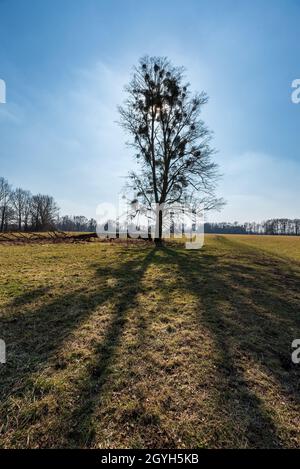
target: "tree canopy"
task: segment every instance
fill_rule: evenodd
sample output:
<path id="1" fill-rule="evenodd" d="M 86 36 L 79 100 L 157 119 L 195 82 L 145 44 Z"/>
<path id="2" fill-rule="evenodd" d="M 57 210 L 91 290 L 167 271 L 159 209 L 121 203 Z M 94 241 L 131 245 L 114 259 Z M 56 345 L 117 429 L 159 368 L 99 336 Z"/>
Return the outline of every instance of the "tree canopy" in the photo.
<path id="1" fill-rule="evenodd" d="M 130 186 L 134 191 L 136 198 L 147 204 L 168 204 L 191 201 L 201 203 L 206 210 L 220 207 L 224 202 L 215 196 L 216 182 L 218 178 L 218 168 L 212 158 L 214 151 L 210 145 L 211 139 L 211 133 L 200 116 L 203 106 L 207 103 L 208 98 L 205 92 L 192 94 L 189 83 L 185 82 L 184 67 L 174 67 L 166 57 L 143 57 L 135 68 L 130 82 L 126 88 L 127 98 L 123 105 L 119 107 L 121 125 L 129 134 L 131 138 L 128 144 L 134 149 L 136 159 L 138 163 L 138 170 L 130 173 Z"/>

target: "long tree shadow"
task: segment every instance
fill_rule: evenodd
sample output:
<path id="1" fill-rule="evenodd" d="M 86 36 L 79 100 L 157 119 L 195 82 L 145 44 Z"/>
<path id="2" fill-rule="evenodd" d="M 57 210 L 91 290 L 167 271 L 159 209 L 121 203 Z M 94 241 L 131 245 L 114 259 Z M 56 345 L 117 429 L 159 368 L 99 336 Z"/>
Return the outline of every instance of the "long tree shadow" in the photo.
<path id="1" fill-rule="evenodd" d="M 291 268 L 290 263 L 273 257 L 269 254 L 264 255 L 252 248 L 236 246 L 234 242 L 223 239 L 218 241 L 229 249 L 223 259 L 217 255 L 206 255 L 205 251 L 187 252 L 166 248 L 166 251 L 180 269 L 185 282 L 185 288 L 195 294 L 199 299 L 199 325 L 208 329 L 214 338 L 217 358 L 218 388 L 220 399 L 219 408 L 232 427 L 232 433 L 239 432 L 241 445 L 249 447 L 280 447 L 284 445 L 273 418 L 264 401 L 264 391 L 258 396 L 246 377 L 243 363 L 248 360 L 257 363 L 261 369 L 272 376 L 287 400 L 293 404 L 299 404 L 299 373 L 291 361 L 291 343 L 294 338 L 300 337 L 299 310 L 299 287 L 300 273 L 295 263 L 295 268 Z M 224 444 L 221 428 L 219 435 L 216 431 L 214 445 L 228 445 L 228 439 Z M 287 277 L 290 290 L 293 294 L 289 297 L 287 289 L 283 282 Z M 233 255 L 237 248 L 239 254 Z"/>
<path id="2" fill-rule="evenodd" d="M 98 309 L 110 302 L 109 319 L 96 339 L 91 352 L 91 359 L 81 363 L 84 373 L 78 379 L 70 380 L 69 386 L 74 386 L 72 392 L 75 397 L 74 407 L 65 412 L 67 404 L 61 403 L 64 412 L 47 427 L 53 437 L 45 440 L 47 446 L 87 447 L 94 446 L 96 437 L 93 420 L 106 388 L 111 385 L 112 370 L 117 360 L 129 314 L 137 303 L 137 296 L 143 289 L 141 283 L 150 264 L 156 264 L 168 269 L 177 266 L 171 279 L 187 292 L 191 292 L 199 301 L 198 319 L 200 328 L 208 329 L 213 339 L 217 356 L 211 357 L 215 364 L 218 412 L 223 415 L 230 435 L 224 437 L 222 418 L 211 442 L 211 446 L 233 446 L 237 441 L 239 446 L 258 447 L 278 447 L 287 445 L 279 431 L 264 399 L 264 383 L 261 383 L 262 392 L 257 392 L 245 374 L 245 362 L 253 363 L 271 376 L 288 402 L 299 404 L 299 373 L 290 358 L 292 340 L 300 336 L 299 311 L 299 284 L 300 274 L 298 266 L 233 242 L 221 239 L 217 249 L 204 249 L 196 252 L 165 248 L 161 257 L 155 250 L 142 251 L 132 250 L 129 261 L 124 261 L 117 265 L 92 264 L 93 274 L 90 281 L 93 288 L 79 287 L 50 301 L 48 296 L 42 306 L 30 309 L 32 300 L 41 299 L 49 292 L 40 288 L 19 297 L 11 303 L 9 313 L 1 316 L 1 334 L 8 346 L 8 365 L 0 368 L 2 404 L 0 408 L 4 421 L 15 421 L 8 403 L 9 397 L 20 398 L 32 387 L 32 377 L 42 372 L 50 364 L 55 364 L 55 356 L 60 347 L 65 347 L 66 338 L 88 321 Z M 151 339 L 146 335 L 153 318 L 149 315 L 137 318 L 137 350 L 146 341 L 151 348 Z M 157 278 L 159 288 L 167 299 L 168 284 Z M 116 280 L 116 284 L 105 283 L 106 278 Z M 153 443 L 153 434 L 149 433 L 148 442 Z M 72 361 L 69 378 L 75 368 Z M 16 422 L 15 429 L 22 431 Z M 3 424 L 2 433 L 8 425 Z M 24 314 L 19 312 L 24 305 Z M 37 443 L 41 441 L 37 433 Z"/>
<path id="3" fill-rule="evenodd" d="M 67 436 L 68 446 L 75 447 L 83 447 L 92 446 L 95 438 L 94 428 L 92 424 L 92 418 L 95 410 L 101 400 L 101 394 L 110 373 L 110 369 L 114 361 L 116 352 L 120 344 L 129 309 L 135 308 L 136 304 L 136 298 L 140 290 L 140 284 L 149 266 L 153 260 L 156 252 L 153 248 L 146 256 L 139 265 L 131 265 L 130 273 L 131 275 L 131 284 L 127 290 L 118 298 L 114 306 L 114 310 L 109 327 L 106 332 L 104 339 L 99 342 L 94 352 L 93 359 L 93 364 L 89 368 L 88 373 L 77 388 L 77 392 L 80 396 L 80 401 L 70 416 L 67 427 L 69 428 Z M 128 272 L 126 268 L 124 272 L 116 271 L 117 275 L 122 279 Z M 102 276 L 102 270 L 98 269 L 96 274 Z"/>
<path id="4" fill-rule="evenodd" d="M 35 309 L 24 309 L 24 313 L 20 312 L 20 307 L 30 306 L 31 302 L 44 295 L 48 291 L 40 288 L 20 296 L 9 304 L 2 313 L 0 318 L 1 330 L 1 337 L 6 341 L 8 358 L 7 365 L 0 367 L 1 381 L 0 395 L 1 401 L 0 412 L 6 424 L 2 426 L 2 433 L 6 432 L 6 427 L 10 425 L 8 417 L 11 413 L 9 399 L 11 395 L 14 399 L 22 396 L 32 387 L 31 378 L 34 374 L 42 372 L 43 368 L 55 357 L 55 353 L 74 329 L 92 315 L 94 311 L 106 302 L 113 300 L 115 304 L 114 314 L 106 332 L 104 340 L 98 347 L 97 352 L 98 360 L 91 369 L 90 380 L 86 381 L 80 391 L 82 395 L 82 402 L 85 408 L 90 407 L 92 412 L 93 390 L 98 392 L 105 380 L 106 371 L 113 358 L 113 354 L 119 342 L 125 319 L 124 315 L 128 306 L 132 304 L 139 288 L 140 279 L 150 262 L 154 254 L 154 250 L 143 252 L 132 249 L 130 260 L 126 262 L 122 261 L 116 266 L 110 266 L 102 267 L 98 264 L 93 264 L 96 276 L 91 280 L 95 287 L 99 284 L 99 290 L 95 288 L 91 291 L 79 287 L 67 294 L 62 295 L 49 302 L 43 302 L 42 306 Z M 104 276 L 112 276 L 118 279 L 130 278 L 130 283 L 126 284 L 120 295 L 116 295 L 116 289 L 115 285 L 103 288 L 103 280 Z M 70 433 L 70 438 L 77 442 L 81 439 L 74 429 L 73 437 Z M 74 422 L 81 414 L 80 409 L 74 413 Z"/>

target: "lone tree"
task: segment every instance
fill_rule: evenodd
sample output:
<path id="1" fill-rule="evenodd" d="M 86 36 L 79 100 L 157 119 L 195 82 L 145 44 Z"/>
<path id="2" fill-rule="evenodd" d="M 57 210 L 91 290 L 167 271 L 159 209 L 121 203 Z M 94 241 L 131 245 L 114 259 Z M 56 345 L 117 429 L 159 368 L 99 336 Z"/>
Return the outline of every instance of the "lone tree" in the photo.
<path id="1" fill-rule="evenodd" d="M 132 136 L 131 141 L 126 143 L 135 149 L 139 170 L 129 174 L 130 186 L 135 190 L 135 198 L 150 206 L 153 202 L 160 205 L 178 202 L 195 201 L 201 202 L 206 210 L 218 208 L 223 204 L 222 200 L 215 197 L 214 192 L 218 175 L 217 166 L 212 160 L 213 150 L 210 146 L 211 134 L 200 117 L 201 110 L 208 100 L 206 93 L 191 94 L 189 83 L 184 83 L 184 67 L 174 67 L 166 57 L 143 57 L 135 68 L 131 81 L 125 89 L 127 93 L 127 99 L 119 109 L 121 126 Z M 161 245 L 162 237 L 162 212 L 158 211 L 157 220 L 156 243 Z"/>

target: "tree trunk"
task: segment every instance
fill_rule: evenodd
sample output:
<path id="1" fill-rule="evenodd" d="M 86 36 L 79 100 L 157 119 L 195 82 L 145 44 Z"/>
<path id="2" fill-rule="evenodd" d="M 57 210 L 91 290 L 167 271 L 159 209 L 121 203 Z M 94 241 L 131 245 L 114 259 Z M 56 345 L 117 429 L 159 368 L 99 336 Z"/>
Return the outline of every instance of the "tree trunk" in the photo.
<path id="1" fill-rule="evenodd" d="M 156 220 L 155 239 L 154 239 L 156 247 L 161 247 L 163 243 L 162 242 L 162 227 L 163 217 L 162 210 L 160 209 L 157 215 Z"/>
<path id="2" fill-rule="evenodd" d="M 2 211 L 1 224 L 0 231 L 3 232 L 4 232 L 4 228 L 5 214 L 6 208 L 7 207 L 3 206 Z"/>

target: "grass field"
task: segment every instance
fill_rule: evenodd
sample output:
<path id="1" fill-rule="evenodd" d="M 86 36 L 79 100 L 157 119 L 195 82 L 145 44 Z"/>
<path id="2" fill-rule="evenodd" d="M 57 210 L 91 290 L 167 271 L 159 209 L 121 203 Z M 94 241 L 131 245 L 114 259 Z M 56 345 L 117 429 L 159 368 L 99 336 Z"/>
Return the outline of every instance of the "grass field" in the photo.
<path id="1" fill-rule="evenodd" d="M 223 447 L 296 447 L 300 445 L 300 366 L 291 362 L 291 342 L 300 336 L 300 238 L 210 235 L 206 237 L 205 247 L 198 251 L 188 251 L 180 246 L 156 250 L 150 246 L 91 243 L 73 244 L 32 244 L 21 246 L 0 246 L 0 337 L 7 343 L 7 365 L 1 365 L 0 445 L 7 448 L 14 447 L 182 448 Z"/>

